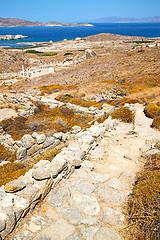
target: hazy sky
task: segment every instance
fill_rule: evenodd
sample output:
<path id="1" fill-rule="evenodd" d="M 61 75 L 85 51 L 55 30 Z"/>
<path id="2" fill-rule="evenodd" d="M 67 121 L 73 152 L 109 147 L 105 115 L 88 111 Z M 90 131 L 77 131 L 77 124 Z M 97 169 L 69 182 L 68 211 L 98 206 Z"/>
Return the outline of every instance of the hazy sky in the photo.
<path id="1" fill-rule="evenodd" d="M 62 22 L 80 22 L 92 20 L 97 19 L 103 17 L 109 17 L 113 16 L 122 17 L 149 17 L 156 16 L 160 15 L 160 0 L 0 0 L 0 17 L 10 18 L 19 18 L 27 20 L 37 20 L 47 22 L 52 20 Z"/>

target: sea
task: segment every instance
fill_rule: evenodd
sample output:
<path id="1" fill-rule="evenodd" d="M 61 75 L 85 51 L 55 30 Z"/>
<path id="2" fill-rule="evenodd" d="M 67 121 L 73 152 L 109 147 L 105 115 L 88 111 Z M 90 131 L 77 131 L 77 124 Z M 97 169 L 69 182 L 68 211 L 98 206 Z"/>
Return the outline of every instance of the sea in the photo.
<path id="1" fill-rule="evenodd" d="M 31 46 L 31 43 L 36 42 L 49 42 L 51 39 L 53 42 L 60 41 L 66 39 L 70 40 L 79 37 L 84 38 L 88 36 L 97 34 L 102 33 L 109 33 L 123 35 L 131 36 L 150 37 L 148 38 L 160 37 L 160 23 L 93 23 L 93 27 L 63 27 L 57 26 L 43 27 L 39 26 L 25 27 L 0 27 L 0 35 L 14 35 L 19 34 L 28 36 L 31 38 L 24 39 L 5 41 L 0 40 L 0 46 L 9 47 L 9 48 Z"/>

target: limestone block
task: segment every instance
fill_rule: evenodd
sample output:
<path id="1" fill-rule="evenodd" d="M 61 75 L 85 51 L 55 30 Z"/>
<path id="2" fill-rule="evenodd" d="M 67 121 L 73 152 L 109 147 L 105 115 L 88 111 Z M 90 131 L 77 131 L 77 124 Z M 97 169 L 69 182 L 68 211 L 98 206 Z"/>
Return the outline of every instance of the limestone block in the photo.
<path id="1" fill-rule="evenodd" d="M 33 169 L 38 169 L 36 168 L 44 167 L 49 163 L 51 162 L 48 160 L 42 160 L 40 161 L 33 166 Z"/>
<path id="2" fill-rule="evenodd" d="M 43 144 L 43 148 L 45 148 L 49 147 L 49 146 L 54 144 L 55 142 L 55 138 L 53 137 L 47 137 Z"/>
<path id="3" fill-rule="evenodd" d="M 27 150 L 27 154 L 28 156 L 32 156 L 34 154 L 39 150 L 42 148 L 42 144 L 41 146 L 37 144 L 32 145 L 34 146 L 30 146 L 32 147 Z"/>
<path id="4" fill-rule="evenodd" d="M 13 210 L 12 207 L 6 207 L 2 209 L 0 213 L 1 214 L 3 214 L 5 216 L 6 220 L 6 226 L 4 230 L 2 231 L 0 235 L 1 235 L 2 239 L 4 239 L 8 234 L 12 232 L 13 228 L 15 227 L 16 221 L 15 215 Z"/>
<path id="5" fill-rule="evenodd" d="M 20 147 L 17 151 L 16 156 L 18 160 L 22 159 L 22 158 L 26 157 L 27 153 L 27 149 L 23 147 Z"/>
<path id="6" fill-rule="evenodd" d="M 62 132 L 58 132 L 60 133 L 56 133 L 52 136 L 55 137 L 57 139 L 59 139 L 61 141 L 63 137 L 64 133 Z"/>
<path id="7" fill-rule="evenodd" d="M 21 190 L 26 187 L 26 184 L 22 181 L 18 179 L 17 179 L 15 180 L 14 180 L 10 182 L 5 185 L 5 192 L 11 193 L 16 192 L 20 190 Z"/>
<path id="8" fill-rule="evenodd" d="M 32 177 L 37 180 L 43 180 L 51 178 L 51 173 L 50 169 L 43 167 L 39 167 L 41 168 L 34 169 L 32 173 Z"/>
<path id="9" fill-rule="evenodd" d="M 81 131 L 81 127 L 79 126 L 73 126 L 71 132 L 72 134 L 76 134 Z"/>
<path id="10" fill-rule="evenodd" d="M 37 135 L 36 140 L 38 144 L 42 144 L 46 139 L 46 135 L 44 134 L 39 134 L 41 135 Z"/>
<path id="11" fill-rule="evenodd" d="M 28 134 L 25 134 L 21 139 L 22 142 L 24 147 L 27 149 L 29 149 L 33 144 L 34 146 L 35 142 L 32 136 Z"/>

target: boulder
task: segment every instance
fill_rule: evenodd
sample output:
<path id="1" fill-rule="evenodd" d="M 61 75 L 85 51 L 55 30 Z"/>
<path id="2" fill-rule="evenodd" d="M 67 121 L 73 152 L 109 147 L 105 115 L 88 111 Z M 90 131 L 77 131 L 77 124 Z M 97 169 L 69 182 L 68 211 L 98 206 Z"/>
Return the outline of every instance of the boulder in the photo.
<path id="1" fill-rule="evenodd" d="M 24 147 L 27 149 L 28 149 L 35 144 L 35 142 L 32 136 L 28 134 L 25 134 L 21 139 L 22 142 Z"/>

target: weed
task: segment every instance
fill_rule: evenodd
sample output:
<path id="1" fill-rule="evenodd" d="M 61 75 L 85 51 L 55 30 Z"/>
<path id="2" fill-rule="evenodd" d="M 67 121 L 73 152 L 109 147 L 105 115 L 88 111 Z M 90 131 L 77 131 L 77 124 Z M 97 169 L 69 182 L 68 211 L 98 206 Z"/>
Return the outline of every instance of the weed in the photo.
<path id="1" fill-rule="evenodd" d="M 34 49 L 30 50 L 26 50 L 26 53 L 31 53 L 35 54 L 39 53 L 43 53 L 44 52 L 33 50 Z"/>
<path id="2" fill-rule="evenodd" d="M 45 52 L 47 53 L 43 53 L 42 56 L 54 56 L 58 54 L 55 52 Z"/>
<path id="3" fill-rule="evenodd" d="M 147 105 L 144 110 L 145 115 L 150 118 L 153 118 L 160 115 L 160 103 L 151 103 Z"/>
<path id="4" fill-rule="evenodd" d="M 65 56 L 70 55 L 74 55 L 73 54 L 72 52 L 68 52 L 63 55 Z"/>
<path id="5" fill-rule="evenodd" d="M 122 107 L 118 109 L 111 113 L 111 117 L 114 119 L 120 119 L 121 121 L 128 122 L 132 122 L 134 117 L 134 115 L 131 110 L 127 107 Z"/>

